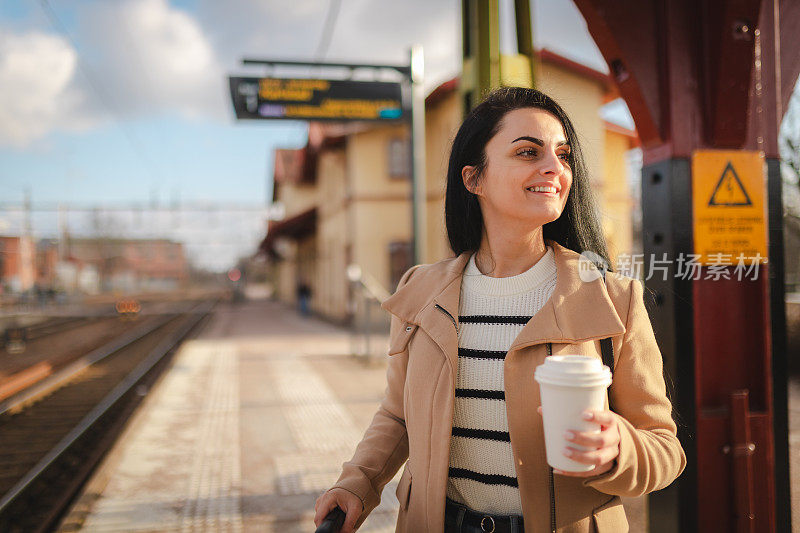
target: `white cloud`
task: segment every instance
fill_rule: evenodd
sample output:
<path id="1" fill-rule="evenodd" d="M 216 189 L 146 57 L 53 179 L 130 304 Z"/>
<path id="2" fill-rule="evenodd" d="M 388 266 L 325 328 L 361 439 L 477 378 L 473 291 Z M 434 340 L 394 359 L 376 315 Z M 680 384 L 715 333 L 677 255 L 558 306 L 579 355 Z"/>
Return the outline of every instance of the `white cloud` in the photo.
<path id="1" fill-rule="evenodd" d="M 82 19 L 81 41 L 91 53 L 90 68 L 97 76 L 115 113 L 126 115 L 154 115 L 172 111 L 192 116 L 222 114 L 221 106 L 225 104 L 225 88 L 221 71 L 213 50 L 196 20 L 186 12 L 170 7 L 166 0 L 124 0 L 120 2 L 103 2 L 93 4 Z"/>
<path id="2" fill-rule="evenodd" d="M 62 7 L 61 15 L 71 14 L 77 25 L 68 26 L 77 51 L 65 37 L 39 32 L 0 34 L 0 144 L 26 145 L 56 129 L 77 130 L 104 120 L 124 121 L 141 117 L 162 117 L 174 114 L 213 117 L 228 123 L 232 117 L 226 75 L 245 72 L 261 75 L 266 69 L 241 67 L 242 57 L 313 60 L 330 2 L 319 0 L 266 1 L 240 0 L 197 0 L 190 11 L 171 6 L 168 0 L 93 0 L 79 3 L 71 12 Z M 342 3 L 325 61 L 404 64 L 408 61 L 408 47 L 413 44 L 424 45 L 427 91 L 460 72 L 460 2 L 456 0 L 350 0 Z M 544 0 L 536 3 L 536 42 L 600 67 L 603 63 L 572 1 Z M 291 71 L 295 75 L 326 75 L 308 71 Z M 372 76 L 370 72 L 355 72 L 354 79 Z M 273 75 L 290 75 L 286 70 L 277 69 Z M 503 0 L 507 12 L 511 0 Z"/>
<path id="3" fill-rule="evenodd" d="M 166 0 L 123 0 L 119 2 L 100 2 L 85 4 L 78 8 L 79 27 L 71 37 L 78 43 L 79 49 L 74 48 L 66 37 L 35 31 L 20 34 L 0 33 L 0 143 L 23 147 L 55 130 L 80 130 L 107 120 L 123 121 L 143 116 L 157 116 L 172 112 L 190 116 L 224 116 L 228 106 L 225 79 L 214 52 L 197 22 L 187 13 L 170 7 Z"/>
<path id="4" fill-rule="evenodd" d="M 0 144 L 23 146 L 40 137 L 59 125 L 68 123 L 67 117 L 71 115 L 71 111 L 79 100 L 79 96 L 70 86 L 76 72 L 77 56 L 74 49 L 62 38 L 39 32 L 20 34 L 5 32 L 0 34 L 0 128 Z"/>

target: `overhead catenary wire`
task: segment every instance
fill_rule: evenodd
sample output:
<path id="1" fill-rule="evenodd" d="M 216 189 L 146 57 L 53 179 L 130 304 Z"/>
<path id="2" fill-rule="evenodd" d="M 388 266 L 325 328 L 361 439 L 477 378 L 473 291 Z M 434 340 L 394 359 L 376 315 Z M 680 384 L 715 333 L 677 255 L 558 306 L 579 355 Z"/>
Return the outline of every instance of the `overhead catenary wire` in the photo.
<path id="1" fill-rule="evenodd" d="M 323 60 L 328 51 L 336 24 L 341 5 L 341 0 L 331 0 L 329 6 L 319 43 L 316 51 L 314 55 L 315 61 L 319 61 Z"/>

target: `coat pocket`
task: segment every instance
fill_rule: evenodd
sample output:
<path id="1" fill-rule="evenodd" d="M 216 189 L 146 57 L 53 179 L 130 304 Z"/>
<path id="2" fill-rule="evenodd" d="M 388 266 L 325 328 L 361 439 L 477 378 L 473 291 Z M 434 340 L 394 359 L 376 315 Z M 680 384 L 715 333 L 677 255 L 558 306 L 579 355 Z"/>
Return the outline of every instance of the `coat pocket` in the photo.
<path id="1" fill-rule="evenodd" d="M 629 526 L 622 502 L 620 497 L 614 496 L 611 500 L 592 510 L 592 517 L 594 529 L 598 533 L 625 533 L 629 531 Z"/>
<path id="2" fill-rule="evenodd" d="M 401 510 L 407 510 L 410 496 L 412 477 L 408 466 L 406 465 L 397 486 L 396 494 Z"/>
<path id="3" fill-rule="evenodd" d="M 388 352 L 389 357 L 403 352 L 406 348 L 410 340 L 418 327 L 416 324 L 404 323 L 401 328 L 390 340 Z"/>

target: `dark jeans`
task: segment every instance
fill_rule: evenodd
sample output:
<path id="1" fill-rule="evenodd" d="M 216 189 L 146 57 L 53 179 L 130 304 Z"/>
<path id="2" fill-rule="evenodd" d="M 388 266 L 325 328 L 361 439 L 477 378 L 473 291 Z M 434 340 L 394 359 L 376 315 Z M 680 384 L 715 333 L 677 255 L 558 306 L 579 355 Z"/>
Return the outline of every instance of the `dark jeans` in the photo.
<path id="1" fill-rule="evenodd" d="M 486 533 L 490 532 L 499 533 L 524 533 L 522 516 L 516 515 L 486 515 L 474 511 L 448 498 L 446 501 L 444 533 Z"/>

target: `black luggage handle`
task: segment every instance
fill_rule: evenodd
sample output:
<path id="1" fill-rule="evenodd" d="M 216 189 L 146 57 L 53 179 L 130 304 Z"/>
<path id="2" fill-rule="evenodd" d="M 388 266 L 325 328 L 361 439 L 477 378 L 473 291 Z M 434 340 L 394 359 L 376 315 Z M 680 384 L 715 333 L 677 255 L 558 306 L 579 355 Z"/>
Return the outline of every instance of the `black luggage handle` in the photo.
<path id="1" fill-rule="evenodd" d="M 337 506 L 331 511 L 327 515 L 320 524 L 315 533 L 338 533 L 343 525 L 346 515 L 344 511 Z"/>

